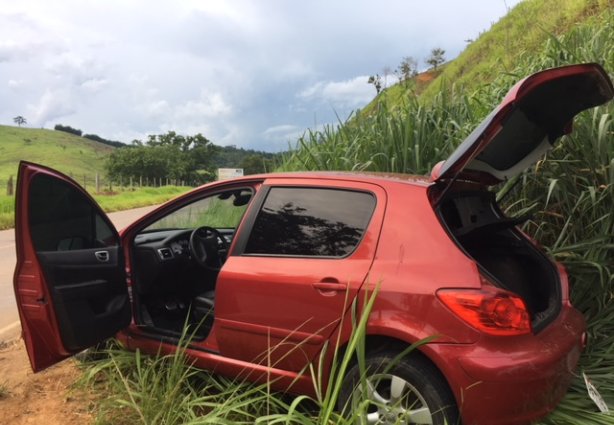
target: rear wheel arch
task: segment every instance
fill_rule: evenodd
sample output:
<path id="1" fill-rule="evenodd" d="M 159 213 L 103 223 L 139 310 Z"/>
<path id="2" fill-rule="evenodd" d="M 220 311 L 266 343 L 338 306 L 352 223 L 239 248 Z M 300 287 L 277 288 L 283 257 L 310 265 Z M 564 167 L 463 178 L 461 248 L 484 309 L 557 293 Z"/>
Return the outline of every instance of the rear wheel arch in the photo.
<path id="1" fill-rule="evenodd" d="M 411 345 L 419 342 L 417 339 L 412 342 L 385 335 L 376 335 L 372 334 L 365 336 L 365 355 L 376 355 L 380 353 L 393 352 L 399 355 Z M 451 384 L 437 363 L 432 357 L 436 357 L 435 353 L 428 347 L 428 343 L 417 347 L 408 354 L 420 359 L 429 364 L 440 374 L 442 378 L 447 384 L 449 390 L 453 393 Z M 337 361 L 343 359 L 348 348 L 349 341 L 347 341 L 337 350 Z M 347 369 L 349 369 L 357 363 L 357 357 L 353 355 Z"/>
<path id="2" fill-rule="evenodd" d="M 368 369 L 375 367 L 376 372 L 381 366 L 376 365 L 393 365 L 390 374 L 400 376 L 420 390 L 424 390 L 430 394 L 426 398 L 429 403 L 433 403 L 430 407 L 440 405 L 442 413 L 437 410 L 430 409 L 436 424 L 447 423 L 452 420 L 456 423 L 460 423 L 458 416 L 458 402 L 449 382 L 439 367 L 418 347 L 408 352 L 402 359 L 398 359 L 398 363 L 393 363 L 402 352 L 412 345 L 406 341 L 383 335 L 367 335 L 365 342 L 365 362 Z M 358 358 L 354 354 L 343 377 L 343 388 L 338 401 L 338 408 L 342 410 L 347 409 L 351 391 L 348 386 L 354 387 L 359 373 Z M 342 359 L 346 354 L 348 347 L 347 343 L 338 350 L 338 359 Z"/>

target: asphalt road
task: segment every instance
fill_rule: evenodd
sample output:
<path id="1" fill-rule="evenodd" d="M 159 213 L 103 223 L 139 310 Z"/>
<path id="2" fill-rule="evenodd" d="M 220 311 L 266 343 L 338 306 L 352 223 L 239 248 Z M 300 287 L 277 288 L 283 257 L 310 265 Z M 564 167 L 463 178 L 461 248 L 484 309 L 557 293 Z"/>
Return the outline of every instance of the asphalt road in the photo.
<path id="1" fill-rule="evenodd" d="M 0 231 L 0 341 L 17 336 L 20 331 L 20 327 L 13 287 L 13 276 L 15 265 L 15 233 L 13 228 L 8 230 Z M 118 230 L 122 229 L 156 207 L 157 206 L 149 206 L 135 209 L 117 212 L 109 214 L 109 217 Z"/>

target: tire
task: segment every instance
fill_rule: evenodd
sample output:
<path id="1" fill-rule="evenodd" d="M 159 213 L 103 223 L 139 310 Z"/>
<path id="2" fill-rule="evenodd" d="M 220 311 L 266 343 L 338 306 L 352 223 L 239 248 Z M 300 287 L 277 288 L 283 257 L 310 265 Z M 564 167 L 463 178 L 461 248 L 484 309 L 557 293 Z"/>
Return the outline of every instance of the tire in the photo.
<path id="1" fill-rule="evenodd" d="M 456 425 L 460 423 L 457 405 L 445 379 L 436 367 L 418 353 L 411 354 L 391 365 L 398 353 L 391 351 L 368 354 L 365 360 L 366 376 L 361 384 L 361 372 L 357 363 L 350 368 L 344 379 L 338 402 L 338 408 L 347 416 L 364 405 L 364 424 L 415 424 Z"/>

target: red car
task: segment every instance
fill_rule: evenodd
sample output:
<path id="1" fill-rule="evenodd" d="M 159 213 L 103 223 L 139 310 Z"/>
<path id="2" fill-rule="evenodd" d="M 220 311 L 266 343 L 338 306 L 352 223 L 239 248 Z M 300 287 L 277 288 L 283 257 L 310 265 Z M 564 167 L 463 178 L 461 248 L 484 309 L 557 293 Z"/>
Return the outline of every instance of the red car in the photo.
<path id="1" fill-rule="evenodd" d="M 581 64 L 539 72 L 515 85 L 502 102 L 445 162 L 435 167 L 431 177 L 345 173 L 296 173 L 257 175 L 207 184 L 159 207 L 119 233 L 91 197 L 71 179 L 46 167 L 24 162 L 20 164 L 16 216 L 17 264 L 14 281 L 24 338 L 33 368 L 36 372 L 116 334 L 126 347 L 151 353 L 175 351 L 185 322 L 195 336 L 186 351 L 198 366 L 229 376 L 243 376 L 258 383 L 268 379 L 277 390 L 313 395 L 315 386 L 303 367 L 323 355 L 324 377 L 331 368 L 333 349 L 344 350 L 352 330 L 349 302 L 366 297 L 377 284 L 380 289 L 367 324 L 366 350 L 371 408 L 366 419 L 370 423 L 404 422 L 423 424 L 525 424 L 550 412 L 565 393 L 586 340 L 584 317 L 570 305 L 567 276 L 562 266 L 552 261 L 516 226 L 522 220 L 504 216 L 488 187 L 514 176 L 538 160 L 560 136 L 570 132 L 574 115 L 613 98 L 613 84 L 599 64 Z M 360 373 L 358 365 L 350 366 L 339 403 L 341 409 L 351 401 Z M 410 344 L 434 337 L 388 370 L 383 367 Z"/>

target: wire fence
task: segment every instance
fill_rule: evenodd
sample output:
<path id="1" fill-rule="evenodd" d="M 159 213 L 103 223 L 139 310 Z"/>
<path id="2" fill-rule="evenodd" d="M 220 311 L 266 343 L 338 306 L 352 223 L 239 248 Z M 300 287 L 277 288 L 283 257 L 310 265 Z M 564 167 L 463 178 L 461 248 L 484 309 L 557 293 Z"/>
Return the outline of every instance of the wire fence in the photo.
<path id="1" fill-rule="evenodd" d="M 145 187 L 178 186 L 194 186 L 193 182 L 162 177 L 147 177 L 110 179 L 97 173 L 94 175 L 85 175 L 68 174 L 74 180 L 82 187 L 90 192 L 97 193 L 113 192 L 119 189 Z M 16 177 L 11 176 L 7 179 L 0 179 L 0 194 L 11 196 L 15 194 Z"/>

